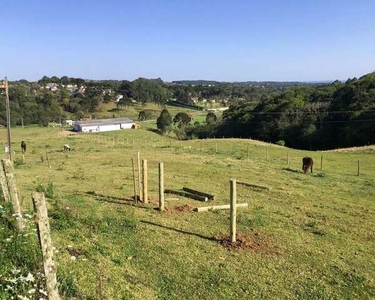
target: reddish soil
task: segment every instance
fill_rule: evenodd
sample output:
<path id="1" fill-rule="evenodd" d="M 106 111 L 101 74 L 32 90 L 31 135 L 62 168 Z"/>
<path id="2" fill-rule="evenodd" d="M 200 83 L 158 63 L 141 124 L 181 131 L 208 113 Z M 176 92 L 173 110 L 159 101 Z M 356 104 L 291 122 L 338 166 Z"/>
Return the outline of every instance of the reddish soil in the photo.
<path id="1" fill-rule="evenodd" d="M 186 204 L 184 205 L 173 207 L 165 207 L 164 209 L 164 213 L 169 214 L 179 213 L 184 212 L 189 212 L 193 211 L 194 207 Z M 159 210 L 159 208 L 154 208 L 155 210 Z"/>
<path id="2" fill-rule="evenodd" d="M 232 243 L 227 235 L 226 237 L 219 236 L 215 237 L 220 243 L 223 247 L 230 251 L 251 251 L 256 253 L 275 254 L 280 254 L 278 247 L 273 243 L 271 239 L 264 234 L 252 231 L 253 232 L 242 232 L 237 234 L 236 242 Z"/>

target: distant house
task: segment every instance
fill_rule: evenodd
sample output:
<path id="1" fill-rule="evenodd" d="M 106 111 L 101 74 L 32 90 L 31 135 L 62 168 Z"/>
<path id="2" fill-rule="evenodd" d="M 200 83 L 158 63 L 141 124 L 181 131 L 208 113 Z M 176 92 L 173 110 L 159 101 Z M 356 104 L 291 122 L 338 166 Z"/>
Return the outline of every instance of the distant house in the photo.
<path id="1" fill-rule="evenodd" d="M 111 119 L 102 119 L 83 121 L 79 121 L 75 122 L 74 127 L 74 131 L 81 132 L 102 132 L 119 130 L 124 129 L 130 129 L 134 127 L 135 127 L 135 122 L 132 120 L 128 118 L 113 118 Z"/>

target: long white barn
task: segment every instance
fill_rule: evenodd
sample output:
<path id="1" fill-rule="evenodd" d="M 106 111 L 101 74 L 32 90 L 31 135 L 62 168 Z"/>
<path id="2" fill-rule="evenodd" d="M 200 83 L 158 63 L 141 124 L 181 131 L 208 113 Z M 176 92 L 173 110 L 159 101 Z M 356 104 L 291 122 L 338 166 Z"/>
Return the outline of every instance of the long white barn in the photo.
<path id="1" fill-rule="evenodd" d="M 102 119 L 83 121 L 76 121 L 74 125 L 74 131 L 81 132 L 102 132 L 119 130 L 124 129 L 130 129 L 134 127 L 136 123 L 132 120 L 128 118 L 113 118 L 111 119 Z"/>

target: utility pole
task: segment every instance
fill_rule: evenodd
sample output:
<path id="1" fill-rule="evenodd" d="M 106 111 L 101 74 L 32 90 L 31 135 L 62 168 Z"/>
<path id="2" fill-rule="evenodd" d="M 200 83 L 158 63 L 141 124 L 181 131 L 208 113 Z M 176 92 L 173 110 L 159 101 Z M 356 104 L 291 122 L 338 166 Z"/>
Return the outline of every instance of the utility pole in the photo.
<path id="1" fill-rule="evenodd" d="M 3 85 L 2 83 L 0 86 L 0 88 L 4 88 L 5 89 L 6 101 L 6 109 L 7 127 L 7 136 L 8 154 L 8 159 L 11 160 L 12 160 L 11 140 L 10 127 L 10 115 L 9 96 L 9 90 L 7 77 L 4 77 Z"/>

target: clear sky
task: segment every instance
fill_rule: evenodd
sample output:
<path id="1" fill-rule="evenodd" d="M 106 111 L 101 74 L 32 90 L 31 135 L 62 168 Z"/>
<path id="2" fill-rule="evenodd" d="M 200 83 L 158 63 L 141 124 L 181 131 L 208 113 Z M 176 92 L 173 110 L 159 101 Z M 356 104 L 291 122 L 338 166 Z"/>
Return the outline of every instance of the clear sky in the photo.
<path id="1" fill-rule="evenodd" d="M 295 0 L 285 1 L 257 0 L 227 1 L 221 0 L 135 0 L 131 1 L 109 0 L 67 0 L 59 1 L 35 0 L 31 1 L 1 0 L 0 77 L 7 76 L 11 80 L 21 79 L 36 80 L 45 75 L 79 77 L 89 79 L 122 79 L 133 80 L 139 77 L 155 78 L 160 77 L 166 81 L 185 79 L 208 79 L 226 81 L 268 80 L 283 81 L 291 80 L 306 81 L 344 79 L 365 74 L 375 70 L 375 0 Z"/>

